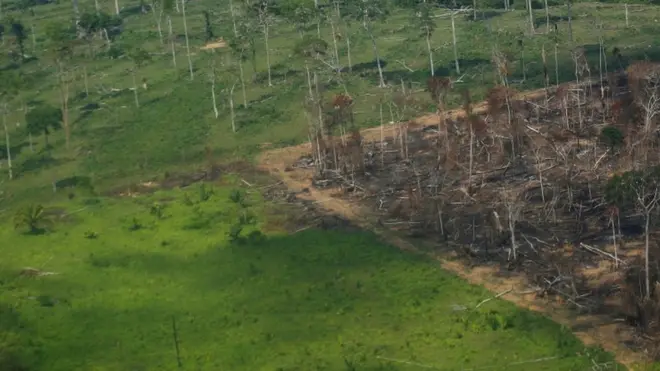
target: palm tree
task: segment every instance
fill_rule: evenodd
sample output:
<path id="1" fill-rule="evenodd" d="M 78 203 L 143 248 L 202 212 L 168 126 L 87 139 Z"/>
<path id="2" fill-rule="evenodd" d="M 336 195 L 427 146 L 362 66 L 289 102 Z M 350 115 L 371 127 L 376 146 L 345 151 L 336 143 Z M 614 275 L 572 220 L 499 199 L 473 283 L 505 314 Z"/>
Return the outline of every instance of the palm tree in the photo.
<path id="1" fill-rule="evenodd" d="M 22 209 L 17 212 L 14 217 L 14 227 L 18 230 L 22 229 L 27 231 L 28 234 L 32 234 L 34 235 L 42 233 L 51 225 L 51 221 L 48 215 L 46 214 L 43 206 L 39 204 L 33 204 Z"/>

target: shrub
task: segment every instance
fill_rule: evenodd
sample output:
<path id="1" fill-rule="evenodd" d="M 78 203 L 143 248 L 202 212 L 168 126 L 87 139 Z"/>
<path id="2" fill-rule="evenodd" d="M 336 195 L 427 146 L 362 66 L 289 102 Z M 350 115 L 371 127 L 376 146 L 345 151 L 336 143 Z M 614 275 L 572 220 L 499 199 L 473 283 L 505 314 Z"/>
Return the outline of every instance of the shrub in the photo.
<path id="1" fill-rule="evenodd" d="M 601 131 L 600 137 L 602 142 L 606 145 L 613 151 L 623 145 L 624 141 L 624 136 L 623 132 L 619 129 L 613 126 L 605 126 Z"/>

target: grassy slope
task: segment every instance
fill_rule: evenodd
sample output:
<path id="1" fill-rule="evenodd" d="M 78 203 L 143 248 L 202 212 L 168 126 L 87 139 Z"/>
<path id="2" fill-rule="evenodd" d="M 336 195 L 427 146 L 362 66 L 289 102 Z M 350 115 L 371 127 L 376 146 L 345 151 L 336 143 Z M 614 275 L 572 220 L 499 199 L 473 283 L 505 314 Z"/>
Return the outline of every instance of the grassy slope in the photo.
<path id="1" fill-rule="evenodd" d="M 227 96 L 230 86 L 236 83 L 237 70 L 223 50 L 214 54 L 220 70 L 218 96 L 221 113 L 219 120 L 213 117 L 208 79 L 211 54 L 198 49 L 203 43 L 202 9 L 210 8 L 216 13 L 215 33 L 226 36 L 232 32 L 225 4 L 196 1 L 189 4 L 189 26 L 196 77 L 191 83 L 188 78 L 184 43 L 178 42 L 178 69 L 173 69 L 168 49 L 159 45 L 154 19 L 151 14 L 126 16 L 124 32 L 116 43 L 129 48 L 137 44 L 155 54 L 153 61 L 139 71 L 138 76 L 147 78 L 150 84 L 149 90 L 140 92 L 142 104 L 139 110 L 134 108 L 132 92 L 126 92 L 114 97 L 100 94 L 100 87 L 127 88 L 131 86 L 130 63 L 126 58 L 111 61 L 101 56 L 91 60 L 82 56 L 86 51 L 85 46 L 78 49 L 78 57 L 70 64 L 78 68 L 72 73 L 77 79 L 71 90 L 80 94 L 83 90 L 81 66 L 85 65 L 89 74 L 90 98 L 78 97 L 71 102 L 73 129 L 71 150 L 63 150 L 63 133 L 53 135 L 56 146 L 51 162 L 35 160 L 41 157 L 29 152 L 25 136 L 20 127 L 13 132 L 14 164 L 20 180 L 4 186 L 15 199 L 24 199 L 24 191 L 32 198 L 41 194 L 32 189 L 47 189 L 52 180 L 75 174 L 90 174 L 98 184 L 108 186 L 125 183 L 149 176 L 161 176 L 167 170 L 199 162 L 206 145 L 221 159 L 249 156 L 264 142 L 282 145 L 306 139 L 306 119 L 301 103 L 306 91 L 301 61 L 291 54 L 298 37 L 291 26 L 280 20 L 272 29 L 271 53 L 274 69 L 274 88 L 266 86 L 263 46 L 259 39 L 258 82 L 247 85 L 249 108 L 237 110 L 238 133 L 231 133 Z M 526 29 L 526 11 L 496 15 L 488 21 L 471 22 L 460 18 L 456 24 L 465 82 L 457 86 L 469 88 L 479 98 L 493 81 L 490 54 L 495 42 L 513 58 L 513 80 L 521 80 L 519 39 L 524 40 L 527 78 L 520 90 L 542 85 L 540 54 L 541 45 L 546 44 L 552 71 L 552 36 L 538 35 L 531 40 L 521 37 Z M 597 32 L 595 25 L 599 19 L 604 25 L 603 37 L 609 49 L 615 46 L 623 48 L 623 54 L 632 59 L 657 54 L 658 8 L 646 6 L 641 13 L 631 6 L 631 19 L 636 28 L 625 29 L 621 5 L 576 4 L 573 27 L 576 45 L 588 45 L 594 75 L 598 73 Z M 375 27 L 388 81 L 397 89 L 401 80 L 412 85 L 420 99 L 428 101 L 427 94 L 422 91 L 428 70 L 425 45 L 412 25 L 410 13 L 397 9 L 388 21 Z M 69 4 L 37 6 L 35 19 L 23 14 L 25 24 L 36 24 L 38 61 L 28 63 L 23 69 L 33 75 L 33 81 L 11 104 L 10 122 L 23 122 L 23 114 L 17 111 L 23 101 L 45 100 L 57 105 L 54 69 L 44 50 L 46 36 L 41 31 L 48 22 L 63 21 L 70 16 Z M 356 121 L 361 127 L 378 123 L 378 103 L 382 96 L 387 103 L 392 90 L 376 88 L 377 75 L 373 68 L 344 75 L 348 90 L 356 99 Z M 433 41 L 436 65 L 439 73 L 452 74 L 452 60 L 450 22 L 440 17 Z M 352 55 L 356 70 L 374 60 L 369 43 L 358 23 L 351 26 Z M 573 69 L 568 50 L 565 22 L 560 22 L 559 66 L 560 80 L 573 79 Z M 86 116 L 81 115 L 79 108 L 89 102 L 101 103 L 102 109 Z M 173 18 L 175 33 L 183 33 L 181 17 L 175 14 Z M 327 95 L 344 90 L 335 83 L 327 87 Z M 238 86 L 233 96 L 237 104 L 243 101 Z M 252 66 L 248 62 L 244 69 L 249 80 L 252 76 Z M 340 59 L 346 63 L 344 44 L 340 42 Z M 322 82 L 332 76 L 327 70 L 321 69 Z M 563 15 L 565 8 L 552 9 L 553 16 Z M 80 7 L 90 9 L 94 2 L 82 1 Z M 453 104 L 457 104 L 459 93 L 448 97 Z M 545 20 L 542 11 L 537 11 L 538 22 Z M 410 73 L 399 62 L 404 63 L 416 72 Z M 608 66 L 618 65 L 611 56 Z M 123 2 L 125 8 L 137 4 Z M 385 109 L 385 119 L 389 120 L 389 110 Z"/>
<path id="2" fill-rule="evenodd" d="M 421 370 L 419 366 L 388 362 L 381 357 L 433 365 L 442 370 L 483 367 L 499 370 L 528 370 L 531 364 L 509 365 L 516 362 L 545 357 L 559 357 L 532 365 L 537 370 L 583 370 L 591 367 L 592 358 L 600 363 L 611 359 L 606 353 L 585 349 L 571 333 L 539 315 L 517 309 L 512 304 L 494 299 L 476 310 L 454 311 L 455 306 L 472 307 L 492 295 L 484 289 L 470 285 L 440 270 L 431 262 L 380 244 L 370 233 L 339 233 L 310 230 L 289 236 L 276 233 L 263 240 L 240 245 L 227 242 L 228 226 L 235 221 L 239 208 L 228 200 L 230 186 L 222 186 L 208 202 L 199 205 L 203 218 L 182 202 L 185 191 L 196 201 L 196 190 L 162 192 L 148 197 L 100 200 L 101 202 L 70 215 L 50 234 L 39 236 L 18 235 L 6 224 L 1 227 L 2 251 L 3 286 L 0 295 L 1 310 L 13 307 L 25 326 L 20 333 L 28 336 L 40 355 L 30 359 L 35 370 L 177 370 L 172 334 L 172 317 L 176 317 L 184 370 L 352 370 L 346 363 L 354 363 L 357 370 Z M 32 265 L 59 274 L 37 278 L 16 278 L 18 268 Z M 166 219 L 158 220 L 147 211 L 154 200 L 167 200 Z M 252 208 L 263 222 L 263 204 L 254 197 Z M 60 206 L 73 212 L 84 204 L 76 199 Z M 135 217 L 145 226 L 136 232 L 128 229 Z M 98 233 L 98 239 L 84 238 L 86 232 Z M 209 226 L 199 222 L 211 219 Z"/>
<path id="3" fill-rule="evenodd" d="M 176 369 L 171 334 L 171 315 L 177 317 L 185 369 L 323 369 L 337 370 L 365 356 L 363 369 L 379 369 L 377 355 L 435 365 L 442 369 L 488 366 L 506 370 L 529 369 L 530 365 L 504 366 L 515 361 L 562 354 L 569 357 L 532 365 L 544 370 L 582 370 L 591 367 L 589 357 L 575 357 L 582 345 L 553 323 L 500 301 L 492 301 L 471 317 L 451 310 L 454 304 L 473 306 L 490 294 L 441 272 L 429 262 L 380 246 L 371 235 L 305 231 L 290 237 L 277 235 L 252 246 L 231 246 L 224 236 L 236 217 L 226 210 L 226 190 L 208 205 L 212 229 L 185 229 L 194 213 L 176 200 L 168 210 L 172 217 L 155 223 L 140 200 L 109 199 L 71 215 L 76 220 L 46 236 L 17 236 L 7 220 L 15 204 L 33 202 L 58 203 L 70 212 L 82 208 L 78 201 L 62 201 L 67 192 L 52 195 L 51 181 L 75 174 L 91 174 L 99 190 L 199 164 L 204 146 L 210 146 L 219 160 L 250 156 L 263 141 L 281 145 L 305 139 L 306 120 L 300 103 L 306 89 L 300 62 L 288 57 L 297 35 L 283 23 L 276 25 L 271 43 L 275 72 L 293 71 L 275 77 L 275 88 L 265 87 L 263 55 L 259 57 L 260 82 L 248 84 L 249 108 L 237 112 L 239 131 L 231 134 L 227 104 L 221 103 L 221 117 L 213 118 L 207 75 L 209 59 L 198 51 L 203 33 L 201 11 L 210 1 L 190 2 L 189 20 L 197 77 L 189 83 L 183 44 L 178 44 L 178 70 L 172 69 L 169 55 L 159 45 L 152 16 L 128 15 L 119 44 L 140 45 L 154 53 L 164 53 L 138 72 L 150 82 L 149 90 L 141 92 L 141 109 L 134 110 L 132 93 L 103 98 L 98 87 L 128 87 L 131 83 L 128 60 L 75 60 L 88 66 L 91 97 L 72 101 L 73 131 L 71 150 L 65 150 L 62 132 L 54 134 L 52 158 L 44 152 L 30 153 L 20 127 L 12 132 L 17 180 L 0 185 L 9 197 L 0 207 L 3 286 L 0 295 L 3 328 L 15 328 L 19 344 L 31 342 L 42 354 L 31 359 L 43 370 L 98 369 Z M 597 37 L 592 21 L 599 16 L 610 29 L 605 32 L 606 45 L 629 46 L 628 54 L 656 51 L 657 9 L 630 13 L 639 28 L 624 31 L 621 7 L 581 4 L 575 6 L 574 33 L 579 44 L 595 44 Z M 396 11 L 389 22 L 376 27 L 388 81 L 396 86 L 400 77 L 420 90 L 428 72 L 424 43 L 410 26 L 409 15 Z M 486 31 L 486 22 L 457 21 L 461 58 L 483 63 L 466 71 L 465 84 L 478 96 L 492 79 L 488 62 L 494 37 Z M 376 73 L 370 69 L 365 76 L 346 76 L 347 89 L 355 97 L 358 126 L 376 124 L 379 97 L 391 93 L 375 87 Z M 10 105 L 15 111 L 22 101 L 44 100 L 57 104 L 54 71 L 46 56 L 22 68 L 32 74 L 33 81 Z M 517 55 L 515 39 L 526 28 L 524 11 L 493 17 L 491 26 L 503 30 L 498 39 L 503 48 Z M 37 56 L 43 56 L 44 24 L 69 18 L 70 6 L 65 2 L 36 8 Z M 451 67 L 449 22 L 440 19 L 434 41 L 437 65 Z M 373 60 L 368 41 L 353 25 L 353 63 L 367 63 Z M 35 280 L 16 278 L 17 269 L 31 265 L 62 274 Z M 540 60 L 540 44 L 552 45 L 545 35 L 527 42 L 526 60 Z M 564 81 L 572 78 L 566 43 L 560 45 L 560 72 Z M 224 66 L 219 96 L 226 103 L 227 89 L 236 79 Z M 89 102 L 100 102 L 103 109 L 83 118 L 77 108 Z M 529 65 L 527 87 L 539 86 L 539 63 Z M 133 232 L 126 230 L 134 215 L 152 227 Z M 41 296 L 59 301 L 52 307 L 41 307 L 35 298 Z M 228 34 L 230 22 L 216 22 L 216 34 Z M 382 369 L 416 370 L 418 366 L 395 364 Z M 11 113 L 9 122 L 23 122 L 22 113 Z M 81 70 L 72 91 L 82 92 Z M 83 237 L 88 230 L 101 234 L 95 241 Z M 174 16 L 174 29 L 182 34 L 181 18 Z M 417 72 L 409 74 L 396 60 L 403 61 Z M 507 329 L 492 330 L 495 323 L 513 325 Z M 39 152 L 44 139 L 35 137 Z M 182 197 L 176 192 L 162 197 Z M 81 1 L 90 10 L 93 2 Z M 343 90 L 335 85 L 328 93 Z M 218 64 L 227 62 L 218 54 Z M 233 98 L 241 100 L 238 88 Z M 245 65 L 249 77 L 253 67 Z"/>

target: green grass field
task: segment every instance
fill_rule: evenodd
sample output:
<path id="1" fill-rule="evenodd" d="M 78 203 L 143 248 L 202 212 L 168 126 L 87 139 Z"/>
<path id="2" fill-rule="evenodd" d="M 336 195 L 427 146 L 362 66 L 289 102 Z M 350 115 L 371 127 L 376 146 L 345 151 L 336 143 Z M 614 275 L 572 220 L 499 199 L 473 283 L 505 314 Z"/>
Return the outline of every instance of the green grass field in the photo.
<path id="1" fill-rule="evenodd" d="M 178 65 L 174 69 L 168 45 L 160 45 L 153 14 L 139 14 L 137 1 L 121 1 L 124 26 L 114 45 L 125 52 L 138 45 L 152 54 L 152 60 L 137 70 L 137 79 L 147 78 L 148 90 L 139 89 L 140 109 L 133 106 L 131 63 L 126 57 L 110 60 L 100 39 L 93 42 L 96 55 L 90 58 L 86 45 L 78 46 L 67 67 L 70 84 L 71 145 L 67 150 L 63 130 L 52 132 L 48 149 L 43 136 L 27 136 L 23 106 L 33 107 L 42 102 L 59 105 L 58 79 L 46 26 L 72 19 L 70 2 L 36 6 L 33 13 L 14 10 L 14 2 L 3 0 L 2 19 L 18 16 L 30 31 L 26 49 L 34 59 L 15 65 L 6 55 L 17 46 L 6 34 L 0 47 L 0 82 L 21 79 L 19 91 L 3 96 L 15 179 L 9 180 L 4 141 L 0 151 L 0 370 L 414 370 L 588 370 L 596 363 L 615 370 L 610 354 L 584 347 L 569 331 L 543 317 L 496 299 L 474 311 L 475 304 L 494 295 L 450 275 L 431 262 L 385 245 L 367 232 L 336 232 L 311 229 L 291 235 L 267 227 L 281 211 L 251 192 L 249 214 L 229 197 L 238 185 L 227 175 L 207 201 L 201 203 L 199 185 L 131 198 L 110 196 L 109 190 L 177 173 L 189 173 L 212 162 L 250 161 L 265 141 L 277 147 L 298 143 L 307 138 L 307 121 L 302 102 L 307 90 L 303 61 L 292 52 L 300 36 L 287 21 L 277 20 L 271 30 L 270 46 L 274 87 L 267 86 L 263 40 L 257 39 L 257 66 L 245 62 L 247 107 L 243 107 L 240 85 L 234 91 L 237 132 L 230 130 L 229 90 L 237 81 L 237 69 L 227 50 L 203 51 L 203 10 L 211 10 L 215 35 L 228 36 L 233 32 L 226 2 L 192 1 L 186 6 L 195 79 L 189 80 L 181 14 L 172 14 Z M 409 116 L 433 109 L 424 88 L 429 69 L 425 43 L 411 22 L 412 12 L 394 8 L 388 20 L 374 26 L 389 88 L 378 88 L 370 42 L 357 21 L 340 28 L 351 36 L 354 71 L 338 77 L 322 65 L 313 65 L 327 98 L 346 89 L 355 99 L 356 126 L 365 127 L 379 124 L 379 102 L 387 104 L 402 84 L 424 104 Z M 494 45 L 511 56 L 514 84 L 519 90 L 542 87 L 541 46 L 552 56 L 555 42 L 552 35 L 523 36 L 528 28 L 525 9 L 481 13 L 487 19 L 474 22 L 464 15 L 456 19 L 458 46 L 463 78 L 456 91 L 468 88 L 478 100 L 494 82 L 491 54 Z M 622 48 L 622 66 L 632 60 L 658 57 L 660 7 L 630 5 L 630 27 L 626 28 L 622 4 L 577 3 L 573 13 L 574 43 L 568 43 L 566 21 L 558 21 L 558 66 L 560 82 L 574 79 L 569 49 L 583 44 L 592 63 L 591 74 L 598 75 L 598 40 L 601 34 L 608 49 Z M 32 204 L 42 204 L 56 221 L 46 234 L 29 235 L 13 229 L 14 214 Z M 432 41 L 437 72 L 454 77 L 450 21 L 439 17 Z M 95 192 L 61 189 L 53 193 L 53 183 L 72 176 L 90 177 Z M 212 111 L 210 74 L 212 58 L 217 66 L 218 119 Z M 58 274 L 27 278 L 19 273 L 27 266 Z M 176 325 L 182 367 L 178 367 L 173 335 L 173 318 Z M 550 9 L 554 20 L 566 15 L 564 6 Z M 94 11 L 94 1 L 80 1 L 82 11 Z M 247 223 L 238 240 L 232 241 L 240 221 Z M 608 53 L 609 70 L 619 67 L 618 60 Z M 346 46 L 339 44 L 340 61 L 347 63 Z M 523 82 L 522 53 L 518 40 L 523 40 L 526 78 Z M 93 102 L 101 108 L 87 113 L 80 108 Z M 329 27 L 322 26 L 322 35 L 330 44 Z M 544 11 L 535 10 L 537 21 L 544 24 Z M 460 94 L 452 93 L 448 102 L 457 105 Z M 103 2 L 104 11 L 113 13 L 113 3 Z M 154 202 L 166 205 L 160 218 Z M 86 70 L 89 95 L 84 94 Z"/>
<path id="2" fill-rule="evenodd" d="M 197 185 L 185 190 L 165 191 L 135 198 L 80 198 L 56 205 L 57 221 L 46 235 L 22 235 L 3 223 L 0 234 L 3 244 L 1 306 L 2 346 L 22 354 L 30 370 L 178 370 L 172 324 L 175 318 L 183 370 L 423 370 L 425 365 L 438 370 L 482 369 L 513 370 L 585 370 L 595 363 L 611 362 L 611 356 L 601 351 L 585 348 L 570 332 L 539 315 L 517 309 L 509 303 L 494 299 L 474 311 L 475 304 L 494 295 L 443 272 L 432 262 L 384 245 L 368 232 L 337 232 L 310 230 L 291 235 L 275 231 L 266 235 L 255 233 L 265 221 L 265 205 L 255 193 L 247 199 L 247 213 L 255 218 L 234 243 L 227 238 L 232 226 L 243 213 L 243 208 L 229 199 L 234 187 L 227 185 L 215 187 L 208 201 L 201 202 Z M 33 267 L 57 274 L 39 277 L 22 277 L 17 274 L 24 267 Z M 165 206 L 160 217 L 149 212 L 154 202 Z"/>

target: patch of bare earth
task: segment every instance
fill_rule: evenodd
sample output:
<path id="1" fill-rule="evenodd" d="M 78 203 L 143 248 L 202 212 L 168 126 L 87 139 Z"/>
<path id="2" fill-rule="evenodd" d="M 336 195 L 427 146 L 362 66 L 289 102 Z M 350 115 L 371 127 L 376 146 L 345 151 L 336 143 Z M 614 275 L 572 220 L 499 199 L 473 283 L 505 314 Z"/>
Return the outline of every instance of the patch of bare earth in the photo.
<path id="1" fill-rule="evenodd" d="M 613 258 L 614 250 L 601 186 L 613 170 L 625 167 L 598 144 L 599 129 L 613 118 L 594 102 L 596 88 L 571 84 L 563 90 L 582 90 L 582 101 L 575 106 L 558 104 L 571 101 L 561 96 L 562 88 L 548 96 L 544 89 L 510 97 L 517 110 L 508 124 L 517 123 L 521 142 L 509 143 L 507 129 L 493 117 L 502 118 L 502 111 L 493 110 L 493 102 L 472 105 L 470 118 L 481 117 L 487 128 L 477 135 L 466 134 L 466 109 L 428 115 L 407 123 L 396 123 L 361 131 L 353 146 L 350 138 L 322 138 L 323 144 L 308 144 L 266 151 L 259 157 L 259 168 L 278 177 L 291 193 L 363 228 L 372 230 L 392 244 L 405 250 L 426 254 L 439 262 L 441 266 L 472 283 L 481 285 L 521 307 L 544 313 L 558 323 L 568 326 L 586 345 L 598 345 L 615 354 L 618 362 L 628 366 L 645 362 L 644 351 L 652 349 L 657 342 L 651 333 L 639 331 L 632 323 L 637 315 L 625 299 L 625 289 L 630 277 L 629 272 L 640 253 L 638 220 L 630 215 L 621 215 L 624 225 L 619 224 L 618 261 Z M 518 206 L 514 235 L 517 240 L 517 258 L 513 260 L 507 213 Z M 591 127 L 589 132 L 568 135 L 561 130 L 565 120 L 568 115 L 568 126 L 579 125 Z M 329 160 L 322 172 L 317 169 L 321 149 Z M 468 153 L 472 153 L 474 161 L 468 170 Z M 511 155 L 512 148 L 525 153 Z M 607 98 L 606 107 L 615 98 Z"/>

